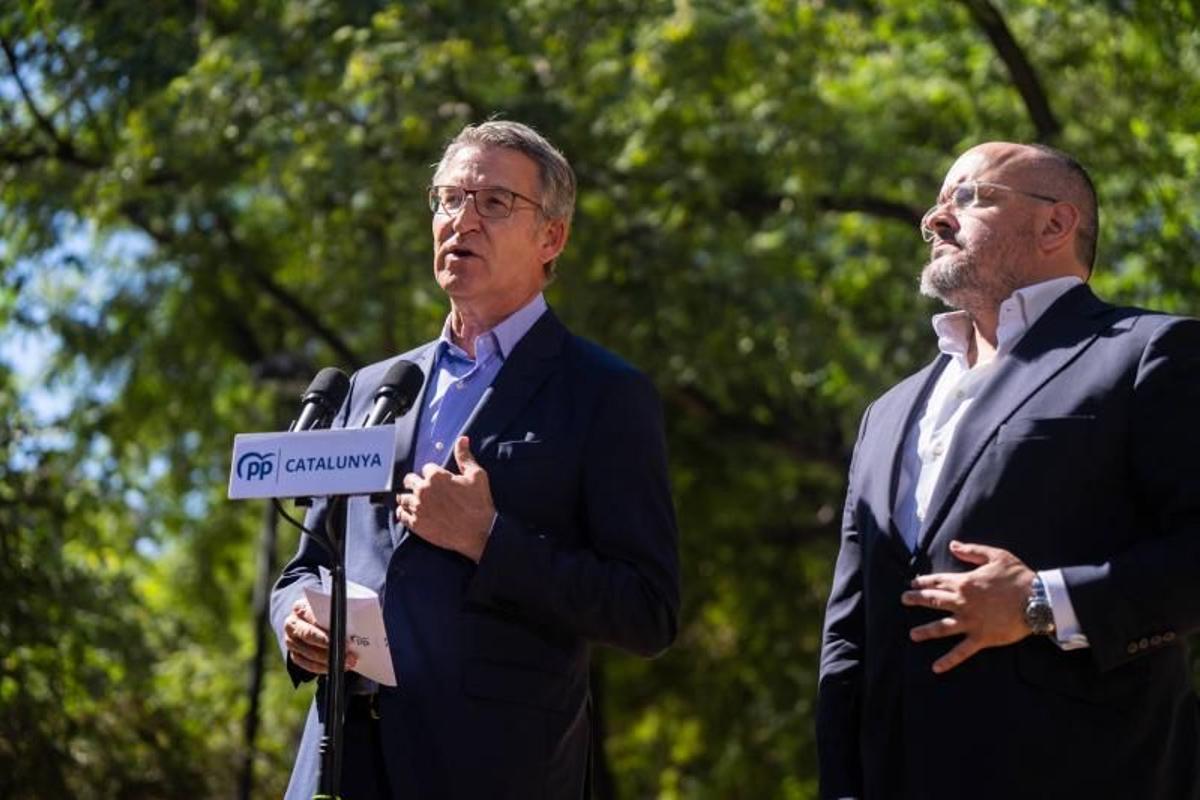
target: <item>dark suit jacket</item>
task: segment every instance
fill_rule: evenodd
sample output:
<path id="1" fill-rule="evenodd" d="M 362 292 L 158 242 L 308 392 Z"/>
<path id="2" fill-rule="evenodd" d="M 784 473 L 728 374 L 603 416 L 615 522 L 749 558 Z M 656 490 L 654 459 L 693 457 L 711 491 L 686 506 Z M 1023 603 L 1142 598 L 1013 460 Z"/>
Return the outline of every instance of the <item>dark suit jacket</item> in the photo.
<path id="1" fill-rule="evenodd" d="M 841 545 L 825 622 L 817 722 L 823 797 L 910 798 L 1200 798 L 1200 716 L 1183 639 L 1200 621 L 1200 322 L 1103 304 L 1083 285 L 1062 296 L 1019 341 L 956 430 L 915 554 L 907 550 L 893 521 L 901 446 L 947 358 L 940 358 L 875 401 L 863 418 L 851 468 Z M 1091 648 L 1066 652 L 1044 637 L 1030 637 L 1012 646 L 985 650 L 943 676 L 933 675 L 930 664 L 958 639 L 912 644 L 908 630 L 939 615 L 934 611 L 901 607 L 899 597 L 916 574 L 970 569 L 950 556 L 947 543 L 955 539 L 1007 548 L 1033 569 L 1063 568 L 1069 594 Z"/>
<path id="2" fill-rule="evenodd" d="M 410 535 L 401 541 L 402 527 L 394 521 L 394 505 L 374 506 L 365 498 L 352 498 L 348 508 L 347 577 L 380 592 L 399 687 L 381 689 L 382 733 L 390 781 L 396 798 L 575 798 L 585 796 L 590 749 L 589 645 L 601 641 L 648 657 L 664 650 L 676 635 L 679 600 L 676 523 L 669 491 L 661 406 L 648 379 L 616 357 L 573 335 L 548 310 L 516 346 L 492 384 L 493 392 L 469 429 L 473 453 L 487 472 L 499 516 L 479 564 Z M 272 596 L 272 620 L 280 639 L 283 619 L 326 558 L 318 545 L 303 536 L 298 554 L 284 570 Z M 357 372 L 336 425 L 360 425 L 391 359 Z M 316 713 L 311 713 L 288 796 L 311 797 L 318 766 Z M 396 424 L 401 472 L 410 469 L 418 411 L 412 411 Z M 435 350 L 432 342 L 403 355 L 429 375 Z M 324 506 L 318 503 L 308 517 L 309 527 L 323 522 Z M 295 678 L 309 677 L 288 662 Z"/>

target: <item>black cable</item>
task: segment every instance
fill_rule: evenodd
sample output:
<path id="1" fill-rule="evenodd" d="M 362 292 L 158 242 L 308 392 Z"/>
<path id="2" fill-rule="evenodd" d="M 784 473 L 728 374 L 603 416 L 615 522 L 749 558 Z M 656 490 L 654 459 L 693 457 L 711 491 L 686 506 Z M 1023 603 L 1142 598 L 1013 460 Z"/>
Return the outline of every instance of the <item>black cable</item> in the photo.
<path id="1" fill-rule="evenodd" d="M 278 498 L 272 498 L 272 502 L 276 511 L 282 518 L 318 543 L 332 559 L 334 553 L 332 544 L 325 533 L 318 533 L 307 528 L 304 524 L 287 513 L 284 507 Z"/>

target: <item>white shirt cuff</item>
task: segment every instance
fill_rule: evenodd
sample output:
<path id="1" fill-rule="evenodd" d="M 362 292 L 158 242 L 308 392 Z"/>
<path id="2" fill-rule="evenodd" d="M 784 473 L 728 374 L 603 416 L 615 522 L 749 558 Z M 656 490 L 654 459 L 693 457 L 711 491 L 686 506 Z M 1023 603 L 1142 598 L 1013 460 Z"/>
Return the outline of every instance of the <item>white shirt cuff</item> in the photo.
<path id="1" fill-rule="evenodd" d="M 1055 641 L 1062 650 L 1071 650 L 1089 647 L 1088 639 L 1081 629 L 1072 604 L 1061 569 L 1040 571 L 1037 573 L 1046 589 L 1055 625 Z"/>

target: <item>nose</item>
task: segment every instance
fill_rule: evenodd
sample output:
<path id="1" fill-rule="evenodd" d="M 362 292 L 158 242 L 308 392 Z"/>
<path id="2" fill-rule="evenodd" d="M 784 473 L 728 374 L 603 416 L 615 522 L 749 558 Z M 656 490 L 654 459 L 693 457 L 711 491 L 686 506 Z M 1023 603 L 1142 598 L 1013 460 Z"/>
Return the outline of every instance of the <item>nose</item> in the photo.
<path id="1" fill-rule="evenodd" d="M 949 202 L 940 202 L 928 211 L 921 221 L 921 230 L 923 239 L 928 242 L 932 242 L 936 239 L 951 239 L 960 226 L 953 212 L 953 204 Z"/>
<path id="2" fill-rule="evenodd" d="M 481 217 L 476 206 L 474 194 L 469 194 L 457 212 L 450 215 L 451 225 L 456 232 L 477 229 L 481 224 Z"/>

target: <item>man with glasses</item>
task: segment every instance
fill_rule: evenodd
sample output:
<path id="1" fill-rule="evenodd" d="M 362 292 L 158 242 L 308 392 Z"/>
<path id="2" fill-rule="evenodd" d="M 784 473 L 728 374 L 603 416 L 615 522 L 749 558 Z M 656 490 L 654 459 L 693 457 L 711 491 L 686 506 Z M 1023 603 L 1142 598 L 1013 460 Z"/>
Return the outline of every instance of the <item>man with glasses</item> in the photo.
<path id="1" fill-rule="evenodd" d="M 950 167 L 937 202 L 920 223 L 931 256 L 921 275 L 920 290 L 956 309 L 932 319 L 941 356 L 874 402 L 863 417 L 851 467 L 840 551 L 825 620 L 817 722 L 823 798 L 1200 798 L 1200 713 L 1184 638 L 1200 624 L 1200 321 L 1108 305 L 1088 289 L 1099 227 L 1093 183 L 1076 160 L 1051 148 L 992 142 L 970 149 Z"/>
<path id="2" fill-rule="evenodd" d="M 567 240 L 574 205 L 575 177 L 563 155 L 535 131 L 517 122 L 493 121 L 466 128 L 447 146 L 427 194 L 432 220 L 434 278 L 449 298 L 450 310 L 439 339 L 357 372 L 337 424 L 354 425 L 365 417 L 384 374 L 399 358 L 415 362 L 428 377 L 413 410 L 396 423 L 404 488 L 389 508 L 354 498 L 348 511 L 348 578 L 380 592 L 398 687 L 378 687 L 352 674 L 341 792 L 345 799 L 581 798 L 589 795 L 594 713 L 588 679 L 590 647 L 601 642 L 649 657 L 664 651 L 676 635 L 679 598 L 676 525 L 669 489 L 660 403 L 647 378 L 598 346 L 572 335 L 548 308 L 542 291 Z M 325 555 L 306 537 L 273 592 L 272 617 L 295 682 L 324 673 L 329 642 L 303 598 L 302 588 L 315 582 Z M 313 708 L 297 760 L 287 798 L 310 798 L 315 791 L 320 727 Z M 323 505 L 309 515 L 309 527 L 323 524 Z"/>

